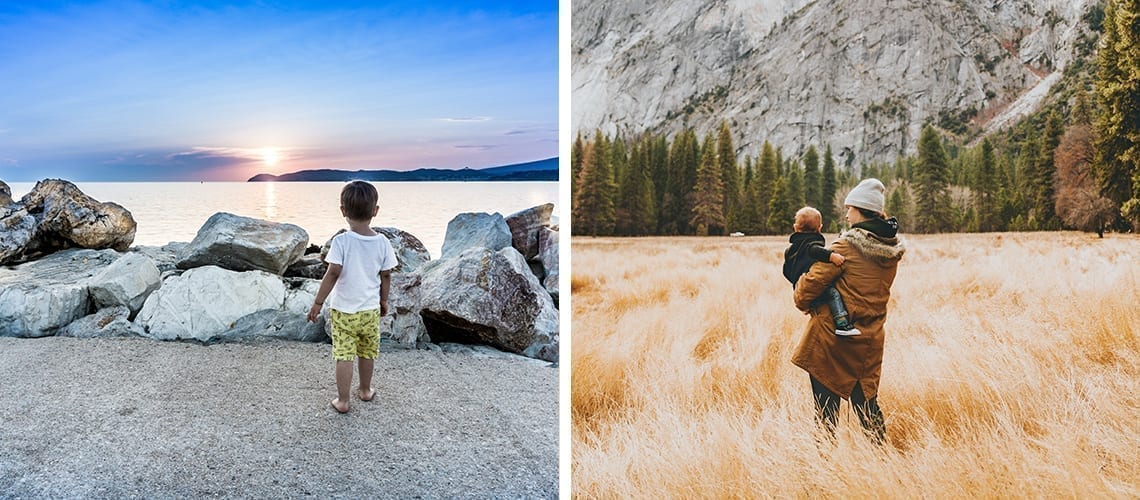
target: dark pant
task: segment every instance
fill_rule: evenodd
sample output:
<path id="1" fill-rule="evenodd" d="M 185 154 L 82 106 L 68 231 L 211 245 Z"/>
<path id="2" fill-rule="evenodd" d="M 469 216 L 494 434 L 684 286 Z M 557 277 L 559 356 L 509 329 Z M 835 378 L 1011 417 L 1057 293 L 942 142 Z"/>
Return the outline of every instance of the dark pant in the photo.
<path id="1" fill-rule="evenodd" d="M 856 383 L 849 398 L 863 428 L 880 444 L 884 442 L 885 428 L 884 419 L 876 398 L 866 399 L 860 384 Z M 828 389 L 813 377 L 810 377 L 813 395 L 816 405 L 816 421 L 823 424 L 830 433 L 834 434 L 841 397 Z"/>
<path id="2" fill-rule="evenodd" d="M 842 297 L 832 284 L 824 290 L 824 296 L 831 311 L 836 328 L 844 330 L 849 330 L 854 327 L 849 320 L 849 316 Z"/>

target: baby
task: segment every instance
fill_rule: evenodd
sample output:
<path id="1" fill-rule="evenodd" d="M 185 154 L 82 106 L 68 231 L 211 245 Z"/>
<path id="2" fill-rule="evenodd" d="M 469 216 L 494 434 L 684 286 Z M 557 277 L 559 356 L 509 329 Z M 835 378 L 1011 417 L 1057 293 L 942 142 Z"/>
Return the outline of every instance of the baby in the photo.
<path id="1" fill-rule="evenodd" d="M 820 212 L 813 207 L 803 207 L 795 213 L 794 231 L 789 240 L 791 244 L 785 252 L 785 259 L 783 267 L 783 274 L 792 284 L 794 288 L 800 276 L 807 272 L 814 262 L 829 262 L 837 266 L 842 265 L 845 260 L 843 256 L 824 247 L 825 239 L 821 233 L 822 219 Z M 851 322 L 842 298 L 833 285 L 829 285 L 820 298 L 825 298 L 831 310 L 835 325 L 835 334 L 841 336 L 855 336 L 861 333 Z"/>

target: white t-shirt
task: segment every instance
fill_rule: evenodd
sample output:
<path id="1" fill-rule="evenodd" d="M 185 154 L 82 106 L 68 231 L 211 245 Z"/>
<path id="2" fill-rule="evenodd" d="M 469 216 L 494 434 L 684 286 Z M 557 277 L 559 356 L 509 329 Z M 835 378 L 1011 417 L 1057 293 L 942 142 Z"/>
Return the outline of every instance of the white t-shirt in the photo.
<path id="1" fill-rule="evenodd" d="M 352 313 L 379 308 L 380 296 L 380 285 L 379 273 L 396 267 L 398 263 L 394 250 L 386 237 L 379 233 L 373 236 L 364 236 L 352 231 L 346 231 L 333 238 L 326 260 L 330 264 L 338 264 L 342 266 L 342 271 L 330 295 L 329 302 L 330 308 L 346 313 Z"/>

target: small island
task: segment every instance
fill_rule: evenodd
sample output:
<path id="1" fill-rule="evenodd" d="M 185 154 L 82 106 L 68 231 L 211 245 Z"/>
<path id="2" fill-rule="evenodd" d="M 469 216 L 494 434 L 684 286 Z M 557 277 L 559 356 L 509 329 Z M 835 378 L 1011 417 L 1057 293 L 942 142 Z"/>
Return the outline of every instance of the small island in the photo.
<path id="1" fill-rule="evenodd" d="M 252 177 L 246 182 L 287 182 L 291 181 L 310 182 L 358 180 L 398 182 L 433 181 L 558 181 L 558 156 L 546 159 L 530 162 L 478 169 L 465 168 L 457 169 L 422 168 L 409 171 L 379 170 L 362 170 L 352 171 L 327 169 L 305 170 L 279 175 L 261 173 Z"/>

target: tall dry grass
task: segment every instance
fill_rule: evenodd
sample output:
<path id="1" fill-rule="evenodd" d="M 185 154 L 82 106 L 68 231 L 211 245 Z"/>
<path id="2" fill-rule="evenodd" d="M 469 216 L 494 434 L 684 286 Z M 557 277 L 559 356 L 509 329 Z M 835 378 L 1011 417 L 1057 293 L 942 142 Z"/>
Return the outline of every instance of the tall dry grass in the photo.
<path id="1" fill-rule="evenodd" d="M 677 239 L 577 239 L 573 240 L 572 467 L 574 496 L 588 498 L 731 497 L 1140 497 L 1140 241 L 1138 237 L 1110 235 L 1103 240 L 1076 232 L 1035 234 L 908 236 L 909 250 L 900 265 L 888 310 L 887 336 L 879 399 L 886 417 L 888 444 L 880 449 L 863 435 L 846 401 L 835 441 L 825 439 L 815 425 L 808 375 L 789 361 L 806 324 L 806 317 L 793 308 L 790 284 L 780 275 L 785 238 Z"/>

